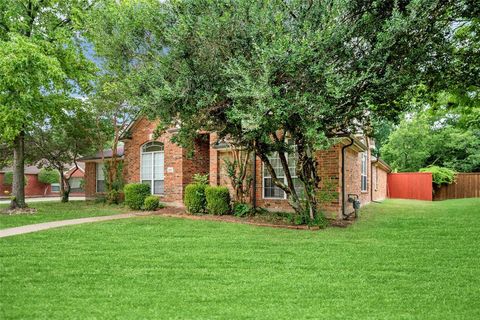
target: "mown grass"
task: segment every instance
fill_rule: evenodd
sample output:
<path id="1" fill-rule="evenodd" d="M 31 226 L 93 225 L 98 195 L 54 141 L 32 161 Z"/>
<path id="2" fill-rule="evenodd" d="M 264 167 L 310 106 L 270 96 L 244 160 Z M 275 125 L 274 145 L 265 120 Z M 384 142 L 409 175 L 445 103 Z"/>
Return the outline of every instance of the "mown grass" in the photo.
<path id="1" fill-rule="evenodd" d="M 29 206 L 37 209 L 38 211 L 33 214 L 16 214 L 12 215 L 0 214 L 0 229 L 2 229 L 30 224 L 69 219 L 81 218 L 95 216 L 101 216 L 127 212 L 130 210 L 121 206 L 98 204 L 92 201 L 71 201 L 67 203 L 62 203 L 59 201 L 48 201 L 46 202 L 32 202 Z M 0 211 L 9 205 L 6 204 L 0 204 Z"/>
<path id="2" fill-rule="evenodd" d="M 480 319 L 480 209 L 480 198 L 437 202 L 389 200 L 382 204 L 373 204 L 364 209 L 359 222 L 347 229 L 333 228 L 316 232 L 263 228 L 246 225 L 156 217 L 147 217 L 70 227 L 0 239 L 0 319 L 21 318 L 76 319 L 100 318 L 151 319 L 301 319 Z"/>

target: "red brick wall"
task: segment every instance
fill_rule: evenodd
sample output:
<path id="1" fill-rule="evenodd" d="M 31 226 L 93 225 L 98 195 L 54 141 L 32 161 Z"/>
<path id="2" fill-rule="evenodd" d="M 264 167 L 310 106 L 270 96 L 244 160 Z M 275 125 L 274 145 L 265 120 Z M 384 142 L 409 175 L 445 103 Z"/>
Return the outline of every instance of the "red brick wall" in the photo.
<path id="1" fill-rule="evenodd" d="M 194 174 L 209 174 L 210 151 L 209 136 L 208 134 L 203 134 L 195 140 L 195 143 L 193 155 L 188 155 L 186 150 L 184 149 L 182 153 L 183 157 L 182 159 L 183 165 L 182 164 L 183 176 L 183 187 L 192 182 L 192 178 Z"/>
<path id="2" fill-rule="evenodd" d="M 378 201 L 387 198 L 387 175 L 389 174 L 381 166 L 374 164 L 372 166 L 372 171 L 373 193 L 372 193 L 374 201 Z"/>
<path id="3" fill-rule="evenodd" d="M 26 174 L 27 182 L 25 189 L 25 197 L 40 196 L 47 196 L 52 195 L 50 185 L 45 184 L 38 181 L 38 175 L 34 174 Z M 4 177 L 4 173 L 0 173 L 0 196 L 6 196 L 5 191 L 11 192 L 11 186 L 5 186 L 3 183 Z"/>
<path id="4" fill-rule="evenodd" d="M 95 197 L 96 193 L 96 163 L 94 162 L 86 162 L 85 165 L 85 173 L 84 177 L 85 181 L 84 183 L 85 193 L 86 198 L 92 199 L 91 198 Z"/>
<path id="5" fill-rule="evenodd" d="M 338 193 L 334 200 L 321 204 L 322 209 L 330 215 L 335 215 L 339 212 L 340 204 L 339 198 L 341 193 L 340 174 L 340 154 L 341 146 L 337 145 L 327 150 L 318 151 L 317 156 L 318 174 L 321 180 L 320 187 L 323 188 L 330 187 L 329 192 Z M 257 157 L 257 169 L 256 176 L 257 182 L 256 189 L 257 205 L 269 209 L 287 211 L 293 211 L 287 200 L 273 199 L 263 199 L 263 189 L 262 164 L 261 160 Z"/>
<path id="6" fill-rule="evenodd" d="M 26 176 L 28 180 L 27 184 L 25 188 L 25 195 L 28 196 L 38 196 L 49 195 L 51 194 L 51 190 L 50 185 L 47 185 L 38 181 L 38 175 L 28 174 Z"/>
<path id="7" fill-rule="evenodd" d="M 195 142 L 194 158 L 189 158 L 186 150 L 170 141 L 175 131 L 165 133 L 156 140 L 164 143 L 165 177 L 165 195 L 163 200 L 169 202 L 182 202 L 185 186 L 192 181 L 192 176 L 196 173 L 209 174 L 210 185 L 224 185 L 230 188 L 230 182 L 226 174 L 223 161 L 228 155 L 228 151 L 220 151 L 211 147 L 217 140 L 216 133 L 204 134 Z M 325 187 L 327 181 L 331 188 L 329 191 L 338 193 L 338 197 L 331 201 L 322 204 L 323 209 L 332 215 L 341 218 L 342 191 L 341 152 L 343 144 L 338 144 L 327 150 L 319 151 L 317 155 L 318 167 L 318 172 L 321 179 L 321 188 Z M 125 140 L 125 158 L 124 163 L 125 179 L 127 183 L 140 182 L 140 162 L 141 146 L 147 142 L 152 141 L 152 136 L 157 124 L 142 118 L 135 123 L 131 130 L 132 134 L 131 139 Z M 362 205 L 370 202 L 370 189 L 371 177 L 370 154 L 368 150 L 367 175 L 367 191 L 361 193 L 361 153 L 352 147 L 346 148 L 345 168 L 346 196 L 350 193 L 358 194 Z M 263 199 L 262 161 L 257 156 L 256 163 L 256 185 L 255 192 L 258 206 L 276 210 L 291 210 L 290 206 L 286 200 L 276 199 Z M 92 197 L 95 193 L 95 163 L 86 163 L 85 174 L 85 183 L 86 195 Z M 386 194 L 386 173 L 382 170 L 375 196 L 379 199 Z M 347 213 L 351 210 L 352 205 L 345 198 Z"/>
<path id="8" fill-rule="evenodd" d="M 337 144 L 329 149 L 317 152 L 318 173 L 321 179 L 321 188 L 328 191 L 336 195 L 333 200 L 321 204 L 322 208 L 329 215 L 334 217 L 341 218 L 342 188 L 341 152 L 343 144 Z M 359 199 L 363 205 L 370 202 L 370 153 L 368 150 L 367 169 L 367 191 L 361 192 L 361 153 L 350 147 L 345 150 L 345 174 L 346 196 L 350 193 L 359 195 Z M 279 211 L 293 211 L 287 201 L 283 199 L 263 199 L 263 189 L 262 164 L 261 160 L 257 156 L 256 163 L 256 184 L 255 189 L 257 205 L 264 208 Z M 224 151 L 219 151 L 211 148 L 210 153 L 210 183 L 213 185 L 225 185 L 230 187 L 230 183 L 229 179 L 226 175 L 222 162 L 224 158 L 228 156 L 228 152 Z M 381 177 L 378 192 L 386 192 L 386 181 L 382 184 Z M 346 197 L 346 213 L 351 212 L 352 204 L 348 202 Z M 211 135 L 210 144 L 215 143 L 215 136 Z M 386 175 L 383 176 L 386 180 Z"/>
<path id="9" fill-rule="evenodd" d="M 182 199 L 182 186 L 183 188 L 182 173 L 183 169 L 182 167 L 183 149 L 170 141 L 172 133 L 167 133 L 155 140 L 164 143 L 164 174 L 165 178 L 164 185 L 165 194 L 164 201 L 178 201 Z M 125 177 L 126 183 L 135 183 L 140 182 L 140 166 L 141 146 L 152 140 L 153 134 L 158 122 L 152 122 L 142 118 L 137 121 L 131 129 L 132 134 L 131 139 L 125 140 Z"/>
<path id="10" fill-rule="evenodd" d="M 208 135 L 204 135 L 196 141 L 193 158 L 189 158 L 186 150 L 171 141 L 171 137 L 176 133 L 168 132 L 155 140 L 164 143 L 164 165 L 165 179 L 164 183 L 165 193 L 163 200 L 169 202 L 181 202 L 183 199 L 183 194 L 185 186 L 192 181 L 193 174 L 198 173 L 207 174 L 209 169 L 209 142 Z M 153 133 L 158 123 L 142 118 L 137 121 L 131 130 L 132 134 L 131 139 L 125 140 L 125 178 L 127 183 L 140 182 L 140 162 L 141 146 L 146 143 L 152 140 Z"/>
<path id="11" fill-rule="evenodd" d="M 335 145 L 327 150 L 322 150 L 317 153 L 318 173 L 321 180 L 321 190 L 333 194 L 332 197 L 335 196 L 332 200 L 321 204 L 322 209 L 326 211 L 328 214 L 333 215 L 337 214 L 340 209 L 341 183 L 341 145 Z"/>
<path id="12" fill-rule="evenodd" d="M 7 186 L 3 184 L 4 178 L 4 173 L 0 173 L 0 197 L 3 197 L 9 195 L 11 191 L 11 186 Z M 7 192 L 7 193 L 4 192 L 8 191 Z"/>
<path id="13" fill-rule="evenodd" d="M 318 169 L 318 173 L 321 179 L 321 188 L 325 188 L 329 187 L 328 191 L 333 193 L 335 196 L 333 200 L 321 204 L 322 207 L 329 215 L 337 217 L 341 214 L 341 144 L 333 146 L 327 150 L 317 152 Z M 287 200 L 281 199 L 263 199 L 263 182 L 262 171 L 263 167 L 260 158 L 256 157 L 256 184 L 255 189 L 257 206 L 278 211 L 293 211 Z M 212 148 L 210 150 L 210 185 L 225 185 L 231 189 L 230 181 L 225 171 L 224 159 L 229 156 L 229 152 L 224 150 L 220 151 Z M 350 169 L 351 175 L 347 174 L 347 192 L 360 190 L 360 171 L 358 171 L 358 184 L 356 181 L 356 170 L 361 170 L 358 166 L 362 162 L 357 162 L 357 158 L 360 160 L 358 152 L 350 151 L 350 165 L 355 167 Z M 210 143 L 212 144 L 216 141 L 216 137 L 212 133 Z"/>
<path id="14" fill-rule="evenodd" d="M 216 133 L 212 133 L 210 134 L 210 138 L 209 145 L 210 143 L 209 160 L 210 160 L 209 167 L 209 175 L 210 185 L 215 185 L 213 186 L 219 185 L 220 180 L 219 171 L 220 170 L 219 165 L 220 160 L 219 159 L 219 152 L 217 149 L 213 148 L 214 143 L 217 141 L 217 135 Z"/>
<path id="15" fill-rule="evenodd" d="M 366 191 L 361 191 L 361 152 L 355 151 L 352 147 L 348 147 L 345 152 L 345 182 L 346 188 L 345 195 L 346 197 L 345 202 L 346 214 L 351 213 L 353 209 L 352 203 L 348 202 L 348 194 L 354 194 L 358 195 L 362 206 L 370 202 L 371 198 L 370 199 L 371 168 L 370 164 L 371 158 L 370 152 L 368 150 L 367 167 L 367 186 Z M 339 213 L 339 219 L 342 215 Z M 341 193 L 340 198 L 341 200 Z"/>

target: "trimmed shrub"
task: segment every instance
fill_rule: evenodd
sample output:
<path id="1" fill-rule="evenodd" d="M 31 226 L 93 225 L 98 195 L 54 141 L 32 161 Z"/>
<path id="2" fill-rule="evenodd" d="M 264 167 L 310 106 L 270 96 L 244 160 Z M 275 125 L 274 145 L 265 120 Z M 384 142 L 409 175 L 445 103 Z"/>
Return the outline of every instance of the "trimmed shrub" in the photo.
<path id="1" fill-rule="evenodd" d="M 252 206 L 250 204 L 244 203 L 240 203 L 238 202 L 233 205 L 233 214 L 238 217 L 242 217 L 246 216 L 250 214 L 252 210 Z"/>
<path id="2" fill-rule="evenodd" d="M 107 204 L 120 204 L 123 200 L 123 194 L 121 191 L 115 190 L 114 189 L 109 191 L 108 191 L 105 198 Z"/>
<path id="3" fill-rule="evenodd" d="M 432 173 L 432 177 L 433 183 L 438 184 L 436 185 L 446 184 L 450 184 L 456 181 L 455 180 L 456 173 L 454 170 L 444 167 L 434 166 L 430 166 L 425 168 L 422 168 L 418 171 L 423 172 L 430 172 Z"/>
<path id="4" fill-rule="evenodd" d="M 205 211 L 206 203 L 205 192 L 206 184 L 190 184 L 186 186 L 185 191 L 184 202 L 187 212 L 194 214 L 197 213 L 202 213 Z"/>
<path id="5" fill-rule="evenodd" d="M 194 182 L 194 184 L 199 184 L 208 185 L 209 181 L 209 174 L 201 174 L 198 173 L 194 174 L 192 179 Z"/>
<path id="6" fill-rule="evenodd" d="M 207 205 L 207 209 L 208 213 L 218 215 L 225 215 L 231 213 L 230 200 L 230 195 L 229 191 L 227 187 L 219 186 L 209 186 L 205 188 L 205 193 Z"/>
<path id="7" fill-rule="evenodd" d="M 159 199 L 157 196 L 151 195 L 149 196 L 144 199 L 143 210 L 150 211 L 154 211 L 158 208 L 160 204 Z"/>
<path id="8" fill-rule="evenodd" d="M 38 174 L 38 178 L 39 182 L 46 184 L 60 183 L 60 175 L 58 171 L 50 169 L 42 168 Z"/>
<path id="9" fill-rule="evenodd" d="M 132 209 L 135 210 L 139 210 L 143 207 L 145 199 L 150 195 L 150 186 L 146 184 L 138 183 L 131 183 L 124 186 L 125 203 Z"/>
<path id="10" fill-rule="evenodd" d="M 3 184 L 7 186 L 11 186 L 13 182 L 13 172 L 9 171 L 4 173 L 4 177 Z M 24 177 L 24 185 L 26 186 L 28 182 L 28 179 L 26 175 Z"/>

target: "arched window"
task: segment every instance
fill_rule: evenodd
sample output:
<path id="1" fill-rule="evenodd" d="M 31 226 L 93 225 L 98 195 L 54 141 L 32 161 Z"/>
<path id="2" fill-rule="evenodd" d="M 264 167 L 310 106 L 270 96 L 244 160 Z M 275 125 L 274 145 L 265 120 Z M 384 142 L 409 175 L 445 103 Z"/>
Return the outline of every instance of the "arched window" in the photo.
<path id="1" fill-rule="evenodd" d="M 145 144 L 141 147 L 141 182 L 150 185 L 152 194 L 164 194 L 164 146 L 161 142 L 153 141 Z"/>

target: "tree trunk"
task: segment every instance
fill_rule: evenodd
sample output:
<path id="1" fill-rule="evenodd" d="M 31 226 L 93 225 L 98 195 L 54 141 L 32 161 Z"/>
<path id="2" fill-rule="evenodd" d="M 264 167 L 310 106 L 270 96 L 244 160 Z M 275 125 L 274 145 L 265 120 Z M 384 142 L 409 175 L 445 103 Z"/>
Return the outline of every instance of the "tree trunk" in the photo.
<path id="1" fill-rule="evenodd" d="M 65 179 L 65 177 L 63 168 L 59 169 L 61 180 L 61 181 L 60 185 L 62 198 L 61 201 L 65 203 L 69 201 L 69 196 L 71 188 L 69 183 L 69 179 Z"/>
<path id="2" fill-rule="evenodd" d="M 12 209 L 19 208 L 23 208 L 27 207 L 25 200 L 25 177 L 24 166 L 25 162 L 24 151 L 24 139 L 25 133 L 22 131 L 14 140 L 13 179 L 12 186 L 12 193 L 14 197 L 11 202 L 10 206 Z"/>
<path id="3" fill-rule="evenodd" d="M 297 175 L 304 185 L 305 200 L 308 206 L 309 217 L 312 221 L 319 214 L 318 209 L 317 193 L 319 186 L 320 179 L 317 173 L 317 164 L 314 153 L 308 145 L 304 144 L 302 140 L 298 139 L 296 143 L 297 147 L 298 158 L 297 169 Z"/>

